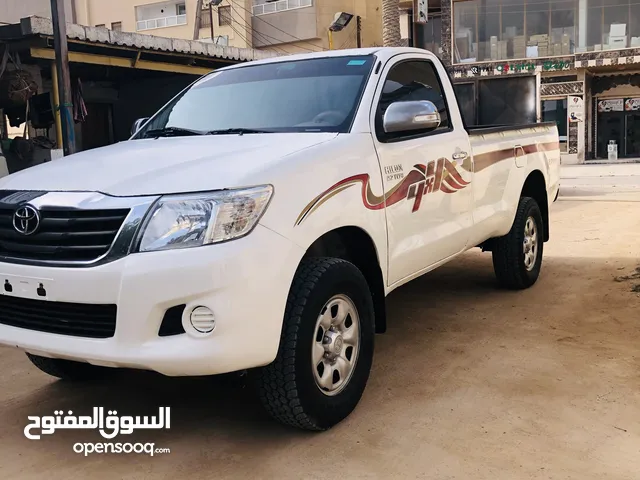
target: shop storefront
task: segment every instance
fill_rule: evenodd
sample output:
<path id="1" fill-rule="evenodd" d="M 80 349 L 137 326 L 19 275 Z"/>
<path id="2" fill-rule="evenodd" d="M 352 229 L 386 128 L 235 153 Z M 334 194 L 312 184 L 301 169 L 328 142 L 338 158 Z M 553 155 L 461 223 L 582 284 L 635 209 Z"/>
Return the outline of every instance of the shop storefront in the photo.
<path id="1" fill-rule="evenodd" d="M 616 153 L 612 158 L 640 158 L 640 88 L 638 88 L 637 97 L 625 97 L 614 98 L 608 95 L 595 98 L 596 123 L 596 158 L 603 159 L 609 158 L 610 149 Z"/>
<path id="2" fill-rule="evenodd" d="M 640 158 L 640 3 L 629 0 L 450 0 L 439 2 L 441 37 L 432 43 L 451 74 L 465 120 L 468 125 L 506 124 L 513 125 L 534 122 L 554 122 L 558 128 L 563 164 L 609 159 L 609 145 L 616 145 L 617 158 Z M 422 40 L 423 47 L 430 43 Z"/>

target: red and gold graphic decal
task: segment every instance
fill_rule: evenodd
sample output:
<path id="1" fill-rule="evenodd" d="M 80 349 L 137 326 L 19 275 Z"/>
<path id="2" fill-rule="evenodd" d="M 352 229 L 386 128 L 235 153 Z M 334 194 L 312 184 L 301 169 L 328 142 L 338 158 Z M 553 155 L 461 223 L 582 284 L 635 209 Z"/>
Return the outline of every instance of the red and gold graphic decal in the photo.
<path id="1" fill-rule="evenodd" d="M 378 210 L 395 204 L 405 200 L 413 200 L 412 212 L 416 212 L 420 207 L 424 195 L 440 191 L 447 194 L 451 194 L 466 187 L 470 183 L 464 180 L 454 164 L 448 158 L 440 158 L 430 162 L 426 165 L 418 164 L 396 185 L 382 196 L 377 196 L 371 191 L 370 176 L 366 174 L 355 175 L 342 180 L 319 195 L 303 210 L 296 221 L 296 225 L 300 225 L 305 219 L 325 202 L 339 193 L 357 184 L 361 184 L 362 202 L 367 209 Z"/>

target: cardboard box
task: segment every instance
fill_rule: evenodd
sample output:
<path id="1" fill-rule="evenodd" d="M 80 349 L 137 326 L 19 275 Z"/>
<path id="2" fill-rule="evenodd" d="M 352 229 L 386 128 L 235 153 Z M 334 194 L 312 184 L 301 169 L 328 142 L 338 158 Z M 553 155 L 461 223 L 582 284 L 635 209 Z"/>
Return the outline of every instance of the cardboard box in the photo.
<path id="1" fill-rule="evenodd" d="M 611 24 L 609 33 L 610 37 L 621 37 L 626 36 L 626 24 L 622 23 L 623 24 Z"/>
<path id="2" fill-rule="evenodd" d="M 626 48 L 627 46 L 627 36 L 610 36 L 609 38 L 608 45 L 612 48 Z"/>
<path id="3" fill-rule="evenodd" d="M 537 58 L 539 55 L 538 46 L 536 45 L 532 45 L 534 46 L 527 46 L 526 51 L 526 58 Z"/>

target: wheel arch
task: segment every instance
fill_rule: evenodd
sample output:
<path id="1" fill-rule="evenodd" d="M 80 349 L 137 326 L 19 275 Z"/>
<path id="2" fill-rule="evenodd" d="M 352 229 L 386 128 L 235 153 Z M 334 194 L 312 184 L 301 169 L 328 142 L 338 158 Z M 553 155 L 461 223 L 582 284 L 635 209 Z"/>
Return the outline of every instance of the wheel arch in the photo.
<path id="1" fill-rule="evenodd" d="M 541 211 L 543 223 L 543 239 L 546 243 L 550 238 L 549 229 L 549 208 L 548 197 L 545 178 L 543 174 L 540 170 L 532 170 L 526 179 L 523 186 L 520 197 L 529 197 L 534 199 L 537 203 Z"/>
<path id="2" fill-rule="evenodd" d="M 376 245 L 371 236 L 362 228 L 353 226 L 344 226 L 327 232 L 313 242 L 307 250 L 303 258 L 316 257 L 329 257 L 340 258 L 354 264 L 363 274 L 371 290 L 375 315 L 375 333 L 384 333 L 386 329 L 386 311 L 384 279 L 380 264 L 380 259 Z"/>

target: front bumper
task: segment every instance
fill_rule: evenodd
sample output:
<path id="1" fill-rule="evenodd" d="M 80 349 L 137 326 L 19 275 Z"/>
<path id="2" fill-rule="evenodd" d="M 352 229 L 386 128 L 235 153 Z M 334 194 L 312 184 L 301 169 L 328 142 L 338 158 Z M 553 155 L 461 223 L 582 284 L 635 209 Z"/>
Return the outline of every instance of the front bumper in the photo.
<path id="1" fill-rule="evenodd" d="M 287 295 L 298 264 L 304 252 L 288 240 L 260 224 L 248 237 L 221 244 L 181 250 L 132 254 L 112 262 L 88 268 L 59 268 L 0 263 L 0 281 L 3 275 L 18 277 L 49 279 L 50 300 L 63 302 L 117 305 L 115 336 L 107 339 L 93 339 L 46 333 L 0 324 L 0 343 L 16 347 L 36 355 L 87 362 L 95 365 L 152 370 L 171 376 L 211 375 L 266 365 L 273 361 L 278 349 Z M 211 334 L 204 336 L 185 327 L 186 333 L 168 337 L 159 337 L 159 328 L 166 310 L 179 304 L 186 304 L 183 325 L 188 326 L 188 313 L 197 306 L 206 306 L 215 314 L 216 326 Z"/>

